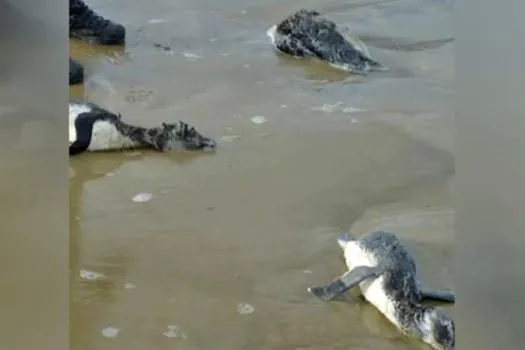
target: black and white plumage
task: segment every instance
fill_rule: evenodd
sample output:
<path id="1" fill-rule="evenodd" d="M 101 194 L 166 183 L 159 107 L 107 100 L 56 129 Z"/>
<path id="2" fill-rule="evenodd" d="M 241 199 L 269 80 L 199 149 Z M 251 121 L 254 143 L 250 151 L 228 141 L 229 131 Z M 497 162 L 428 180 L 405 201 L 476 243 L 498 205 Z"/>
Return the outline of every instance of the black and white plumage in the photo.
<path id="1" fill-rule="evenodd" d="M 313 294 L 325 300 L 330 300 L 358 285 L 365 299 L 376 307 L 380 312 L 403 332 L 419 338 L 436 349 L 441 350 L 453 350 L 455 345 L 455 326 L 453 321 L 446 316 L 437 308 L 421 304 L 425 300 L 430 300 L 448 302 L 455 302 L 455 296 L 453 292 L 437 290 L 421 289 L 414 259 L 393 233 L 382 231 L 378 231 L 358 239 L 353 239 L 345 234 L 338 237 L 338 243 L 343 250 L 348 271 L 331 282 L 325 285 L 307 288 Z"/>
<path id="2" fill-rule="evenodd" d="M 323 17 L 316 11 L 302 9 L 267 30 L 267 35 L 276 49 L 297 58 L 316 58 L 326 62 L 335 68 L 362 75 L 372 71 L 384 71 L 388 69 L 371 58 L 368 49 L 361 40 L 354 36 L 347 30 L 342 30 L 333 22 Z"/>
<path id="3" fill-rule="evenodd" d="M 69 151 L 70 155 L 74 155 L 88 151 L 100 151 L 131 148 L 135 144 L 128 138 L 121 135 L 114 126 L 119 116 L 101 108 L 94 104 L 83 102 L 69 102 Z"/>
<path id="4" fill-rule="evenodd" d="M 160 127 L 147 128 L 128 124 L 121 120 L 121 116 L 104 109 L 92 103 L 84 102 L 69 102 L 69 150 L 70 156 L 85 152 L 106 151 L 114 151 L 141 148 L 149 148 L 161 151 L 166 151 L 176 148 L 181 148 L 191 150 L 212 150 L 216 148 L 216 141 L 203 136 L 192 127 L 183 122 L 172 124 L 163 123 Z"/>

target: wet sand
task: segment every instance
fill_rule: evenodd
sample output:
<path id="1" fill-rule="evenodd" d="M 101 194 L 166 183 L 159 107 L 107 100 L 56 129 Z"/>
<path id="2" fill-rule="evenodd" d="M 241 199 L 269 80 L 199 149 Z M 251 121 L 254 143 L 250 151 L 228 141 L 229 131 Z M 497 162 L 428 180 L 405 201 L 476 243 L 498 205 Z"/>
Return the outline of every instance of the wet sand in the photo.
<path id="1" fill-rule="evenodd" d="M 302 62 L 275 54 L 264 34 L 267 28 L 297 7 L 292 1 L 262 1 L 252 6 L 237 0 L 212 4 L 202 1 L 173 2 L 157 0 L 149 4 L 130 2 L 94 0 L 89 3 L 102 14 L 127 25 L 129 40 L 126 49 L 95 47 L 71 40 L 72 55 L 86 65 L 89 75 L 84 87 L 71 87 L 71 96 L 84 98 L 121 113 L 125 119 L 148 126 L 180 118 L 219 141 L 217 154 L 133 152 L 121 154 L 91 154 L 70 160 L 71 324 L 71 350 L 137 349 L 415 349 L 428 347 L 400 335 L 375 309 L 349 294 L 346 302 L 323 303 L 305 292 L 306 286 L 329 280 L 344 269 L 335 236 L 350 227 L 357 234 L 379 227 L 395 230 L 417 258 L 425 284 L 452 289 L 453 265 L 453 113 L 453 40 L 452 9 L 442 2 L 399 1 L 365 2 L 323 1 L 317 8 L 342 24 L 348 25 L 365 40 L 373 56 L 392 71 L 357 79 L 315 62 Z M 106 280 L 86 281 L 79 277 L 81 268 L 103 274 Z M 131 198 L 144 191 L 154 195 L 148 203 L 134 203 Z M 121 329 L 116 338 L 109 339 L 100 332 L 109 327 Z M 239 314 L 239 302 L 253 306 L 253 313 Z M 268 122 L 256 125 L 250 118 L 263 115 Z"/>

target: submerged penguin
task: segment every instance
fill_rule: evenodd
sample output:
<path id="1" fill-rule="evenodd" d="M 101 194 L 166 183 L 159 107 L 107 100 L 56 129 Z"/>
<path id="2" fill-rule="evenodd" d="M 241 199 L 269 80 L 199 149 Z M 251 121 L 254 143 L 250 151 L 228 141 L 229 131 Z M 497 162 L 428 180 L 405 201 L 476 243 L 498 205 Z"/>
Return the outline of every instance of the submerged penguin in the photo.
<path id="1" fill-rule="evenodd" d="M 347 30 L 341 30 L 334 22 L 322 17 L 320 13 L 316 11 L 302 9 L 267 30 L 267 36 L 269 36 L 273 46 L 280 51 L 298 58 L 317 58 L 336 68 L 362 75 L 372 71 L 384 71 L 388 69 L 371 58 L 367 48 L 361 40 L 354 36 Z"/>
<path id="2" fill-rule="evenodd" d="M 164 152 L 177 148 L 192 150 L 215 150 L 216 142 L 209 138 L 203 136 L 193 128 L 182 122 L 170 124 L 164 123 L 159 127 L 147 128 L 128 124 L 122 121 L 120 114 L 114 114 L 92 103 L 84 102 L 69 102 L 69 156 L 89 151 L 112 151 L 143 148 L 149 148 Z"/>
<path id="3" fill-rule="evenodd" d="M 307 288 L 309 292 L 324 300 L 331 300 L 358 285 L 365 299 L 373 305 L 390 321 L 404 333 L 420 339 L 434 348 L 440 350 L 453 350 L 455 346 L 455 322 L 449 318 L 438 308 L 421 304 L 425 300 L 430 300 L 446 302 L 455 302 L 455 294 L 449 291 L 422 289 L 418 279 L 415 261 L 393 233 L 382 231 L 378 231 L 358 239 L 353 239 L 346 234 L 341 235 L 338 239 L 338 243 L 343 250 L 348 271 L 331 282 L 325 285 Z"/>

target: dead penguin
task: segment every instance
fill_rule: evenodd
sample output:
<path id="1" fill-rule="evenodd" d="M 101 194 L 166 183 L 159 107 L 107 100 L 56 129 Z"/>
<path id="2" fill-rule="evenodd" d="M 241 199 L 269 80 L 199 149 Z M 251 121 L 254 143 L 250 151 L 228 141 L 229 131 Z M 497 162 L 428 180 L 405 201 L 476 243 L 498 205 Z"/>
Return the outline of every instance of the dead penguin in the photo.
<path id="1" fill-rule="evenodd" d="M 420 288 L 414 259 L 393 233 L 382 231 L 377 231 L 358 239 L 353 239 L 347 234 L 341 235 L 338 239 L 338 243 L 343 250 L 348 271 L 331 282 L 325 285 L 307 288 L 308 290 L 321 299 L 330 300 L 356 286 L 360 287 L 361 292 L 365 299 L 376 307 L 381 313 L 404 333 L 420 339 L 438 350 L 453 350 L 455 346 L 455 322 L 449 318 L 438 308 L 421 304 L 425 300 L 430 300 L 446 302 L 455 302 L 455 296 L 453 292 L 437 290 L 427 290 Z"/>
<path id="2" fill-rule="evenodd" d="M 192 150 L 214 150 L 217 142 L 209 138 L 203 136 L 193 128 L 182 122 L 170 124 L 164 123 L 159 127 L 148 128 L 130 125 L 122 121 L 120 114 L 113 113 L 95 104 L 86 102 L 69 102 L 69 152 L 70 156 L 79 154 L 88 151 L 112 151 L 143 148 L 149 148 L 161 151 L 166 151 L 176 148 Z"/>
<path id="3" fill-rule="evenodd" d="M 371 58 L 367 48 L 362 41 L 348 31 L 340 28 L 333 22 L 321 16 L 319 12 L 311 10 L 302 9 L 272 27 L 266 31 L 273 46 L 280 51 L 298 58 L 317 58 L 328 63 L 333 67 L 354 73 L 363 75 L 371 71 L 386 71 L 385 67 Z"/>

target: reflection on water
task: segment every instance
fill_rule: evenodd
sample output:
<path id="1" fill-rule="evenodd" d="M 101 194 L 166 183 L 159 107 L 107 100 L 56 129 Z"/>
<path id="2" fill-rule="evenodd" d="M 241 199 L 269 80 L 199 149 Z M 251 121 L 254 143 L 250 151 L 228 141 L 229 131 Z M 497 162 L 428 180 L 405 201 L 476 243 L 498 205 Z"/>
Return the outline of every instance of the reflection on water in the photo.
<path id="1" fill-rule="evenodd" d="M 328 280 L 344 268 L 334 237 L 344 230 L 367 230 L 379 227 L 394 229 L 416 256 L 425 284 L 451 288 L 453 223 L 450 183 L 453 173 L 453 117 L 450 104 L 453 91 L 453 31 L 451 9 L 445 3 L 410 0 L 301 2 L 301 7 L 316 7 L 361 36 L 376 59 L 391 68 L 391 72 L 355 78 L 318 62 L 306 62 L 276 54 L 264 35 L 267 28 L 298 7 L 296 2 L 267 0 L 251 4 L 235 0 L 218 3 L 199 1 L 176 2 L 157 0 L 147 5 L 132 0 L 122 7 L 119 1 L 92 0 L 95 10 L 128 26 L 129 43 L 126 48 L 95 47 L 72 41 L 72 54 L 86 65 L 88 79 L 83 87 L 71 87 L 71 96 L 83 97 L 120 113 L 129 121 L 145 125 L 182 119 L 220 141 L 216 155 L 180 151 L 168 155 L 145 151 L 120 154 L 89 154 L 70 160 L 71 338 L 72 350 L 131 349 L 425 349 L 424 345 L 400 335 L 375 309 L 350 292 L 344 302 L 323 303 L 304 292 L 308 285 Z M 105 275 L 103 280 L 84 280 L 79 273 L 83 269 Z M 138 204 L 131 199 L 140 192 L 152 193 L 151 201 Z M 265 123 L 253 123 L 254 116 L 264 116 Z"/>

